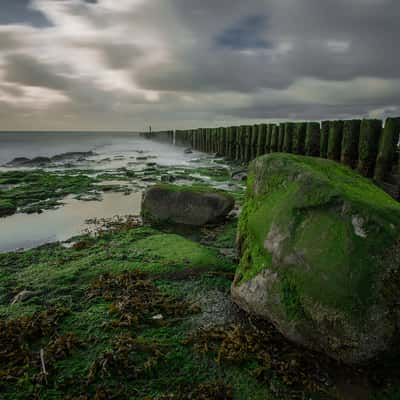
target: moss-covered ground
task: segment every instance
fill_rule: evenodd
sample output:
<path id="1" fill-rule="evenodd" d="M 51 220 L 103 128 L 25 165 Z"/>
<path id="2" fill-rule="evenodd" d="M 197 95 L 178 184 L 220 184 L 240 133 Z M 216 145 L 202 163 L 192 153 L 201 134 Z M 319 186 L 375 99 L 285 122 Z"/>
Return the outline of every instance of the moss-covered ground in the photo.
<path id="1" fill-rule="evenodd" d="M 57 243 L 27 251 L 0 254 L 0 399 L 11 400 L 89 399 L 188 400 L 236 399 L 240 400 L 356 398 L 339 396 L 338 380 L 354 380 L 366 374 L 380 389 L 370 399 L 396 399 L 399 393 L 394 380 L 385 378 L 386 370 L 364 371 L 348 370 L 314 353 L 308 352 L 289 343 L 270 324 L 249 318 L 229 302 L 229 290 L 237 266 L 236 249 L 237 220 L 233 219 L 220 226 L 197 229 L 145 226 L 120 221 L 115 225 L 109 223 L 94 236 L 82 236 L 72 239 L 69 248 Z M 0 195 L 0 200 L 5 201 L 4 192 L 17 189 L 27 198 L 32 184 L 19 181 L 0 183 L 19 185 L 4 190 Z M 72 177 L 59 184 L 64 193 L 76 193 Z M 115 175 L 85 178 L 85 191 L 98 180 L 115 179 Z M 137 179 L 138 172 L 120 171 L 119 179 Z M 29 290 L 27 298 L 12 304 L 16 294 Z M 186 181 L 193 182 L 193 171 L 181 171 Z M 233 195 L 240 202 L 244 196 L 238 189 Z M 41 172 L 42 178 L 58 182 L 56 178 Z"/>

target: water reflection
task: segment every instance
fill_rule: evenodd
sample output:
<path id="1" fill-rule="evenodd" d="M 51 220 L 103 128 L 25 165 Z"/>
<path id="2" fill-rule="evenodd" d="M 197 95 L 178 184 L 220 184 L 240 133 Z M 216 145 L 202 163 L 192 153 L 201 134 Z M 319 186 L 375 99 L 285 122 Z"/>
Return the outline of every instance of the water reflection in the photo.
<path id="1" fill-rule="evenodd" d="M 70 196 L 65 199 L 65 205 L 58 209 L 45 211 L 41 214 L 18 214 L 5 218 L 0 219 L 0 251 L 10 251 L 22 248 L 26 249 L 35 247 L 49 242 L 58 241 L 63 241 L 71 237 L 80 233 L 88 227 L 85 220 L 95 218 L 110 218 L 116 215 L 139 215 L 142 193 L 134 193 L 127 195 L 120 193 L 110 193 L 104 193 L 102 201 L 82 201 L 74 199 Z"/>

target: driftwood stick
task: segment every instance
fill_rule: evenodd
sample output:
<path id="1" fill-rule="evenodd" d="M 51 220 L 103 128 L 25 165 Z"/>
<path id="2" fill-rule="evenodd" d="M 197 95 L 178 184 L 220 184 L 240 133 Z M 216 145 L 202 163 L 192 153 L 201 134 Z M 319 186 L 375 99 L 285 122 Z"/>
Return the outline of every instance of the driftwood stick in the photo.
<path id="1" fill-rule="evenodd" d="M 44 350 L 42 349 L 40 349 L 40 356 L 42 371 L 44 375 L 48 375 L 48 372 L 47 374 L 44 358 Z"/>

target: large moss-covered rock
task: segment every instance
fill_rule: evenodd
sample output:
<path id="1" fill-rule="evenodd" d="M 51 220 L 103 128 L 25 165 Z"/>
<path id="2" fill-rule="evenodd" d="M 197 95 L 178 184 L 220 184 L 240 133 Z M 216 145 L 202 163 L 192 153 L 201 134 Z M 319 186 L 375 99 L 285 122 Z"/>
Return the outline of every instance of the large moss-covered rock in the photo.
<path id="1" fill-rule="evenodd" d="M 142 203 L 142 216 L 145 220 L 164 223 L 172 223 L 197 226 L 216 223 L 224 219 L 234 206 L 234 200 L 232 196 L 222 191 L 217 191 L 210 188 L 198 187 L 190 187 L 165 184 L 160 184 L 147 189 L 144 195 Z"/>
<path id="2" fill-rule="evenodd" d="M 399 251 L 400 225 L 400 204 L 359 174 L 330 160 L 284 154 L 274 154 L 257 158 L 250 166 L 247 199 L 241 214 L 238 235 L 238 246 L 241 259 L 232 288 L 232 295 L 235 302 L 247 311 L 268 319 L 289 339 L 348 363 L 362 363 L 391 350 L 397 350 L 395 343 L 399 339 L 400 305 L 398 299 L 400 290 Z"/>

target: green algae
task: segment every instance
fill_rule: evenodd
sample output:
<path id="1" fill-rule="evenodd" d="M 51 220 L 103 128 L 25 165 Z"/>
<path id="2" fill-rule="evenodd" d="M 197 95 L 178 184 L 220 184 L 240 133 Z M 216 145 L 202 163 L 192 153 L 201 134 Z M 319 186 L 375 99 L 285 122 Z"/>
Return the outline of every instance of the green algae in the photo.
<path id="1" fill-rule="evenodd" d="M 83 173 L 55 173 L 38 170 L 33 171 L 9 171 L 0 173 L 0 178 L 4 183 L 17 185 L 6 190 L 0 190 L 0 214 L 7 215 L 15 213 L 19 207 L 24 212 L 35 212 L 55 207 L 66 196 L 72 194 L 82 194 L 94 190 L 97 179 L 89 176 Z"/>
<path id="2" fill-rule="evenodd" d="M 273 224 L 297 233 L 293 237 L 294 242 L 286 245 L 282 250 L 284 254 L 291 249 L 302 252 L 302 256 L 316 268 L 311 275 L 302 270 L 295 274 L 299 296 L 316 297 L 327 307 L 341 307 L 352 314 L 360 313 L 364 306 L 374 300 L 371 296 L 371 289 L 377 272 L 370 260 L 396 240 L 396 226 L 400 227 L 400 208 L 399 204 L 369 181 L 343 166 L 320 159 L 279 154 L 259 159 L 251 167 L 248 188 L 248 198 L 244 206 L 239 223 L 239 248 L 241 252 L 241 260 L 238 271 L 238 284 L 249 280 L 266 268 L 275 268 L 270 254 L 263 245 Z M 353 224 L 340 217 L 336 210 L 342 206 L 347 200 L 352 207 L 345 212 L 361 216 L 365 221 L 366 238 L 355 236 Z M 260 171 L 266 170 L 262 163 L 278 166 L 274 171 L 255 179 L 255 167 Z M 294 171 L 302 174 L 301 180 L 288 179 Z M 333 278 L 325 285 L 322 277 L 327 271 Z M 318 212 L 316 207 L 329 208 L 325 211 Z M 313 177 L 313 183 L 307 179 L 307 174 Z M 324 246 L 314 246 L 318 242 L 323 242 Z M 306 190 L 301 190 L 305 185 L 310 185 Z M 346 243 L 352 243 L 352 247 L 348 248 Z M 354 309 L 349 308 L 348 304 L 353 304 Z M 314 193 L 310 198 L 307 193 Z"/>

